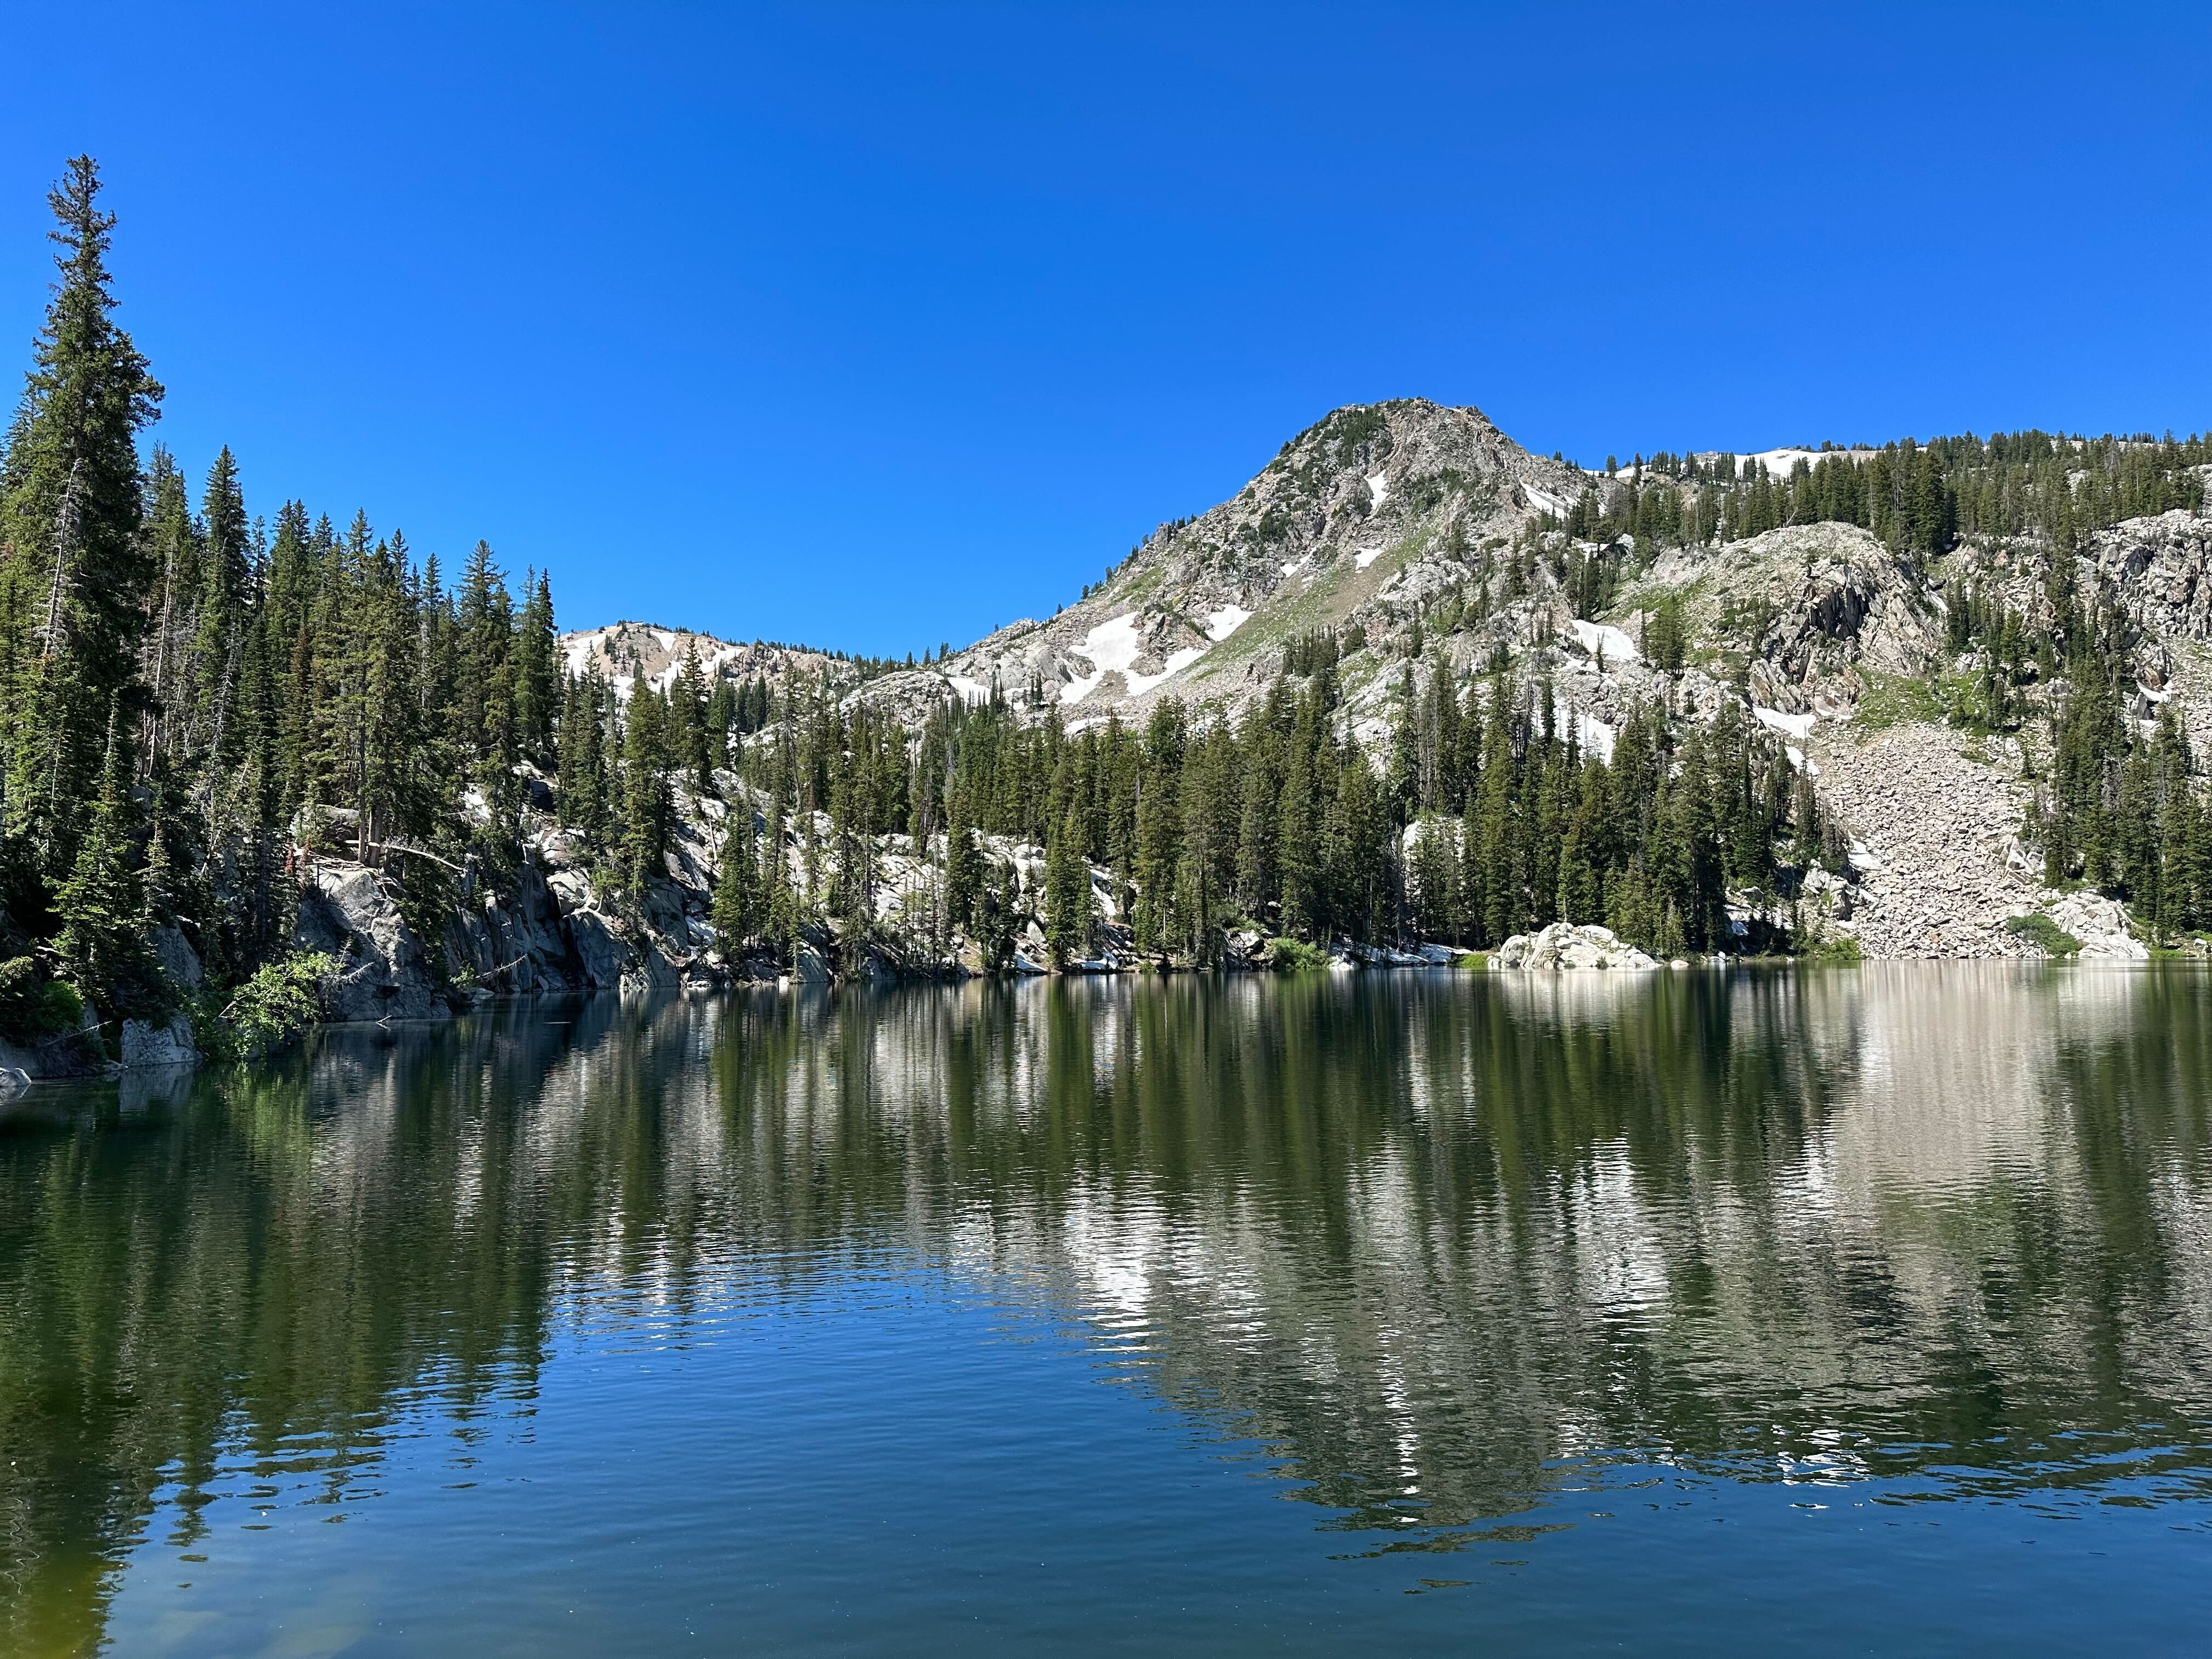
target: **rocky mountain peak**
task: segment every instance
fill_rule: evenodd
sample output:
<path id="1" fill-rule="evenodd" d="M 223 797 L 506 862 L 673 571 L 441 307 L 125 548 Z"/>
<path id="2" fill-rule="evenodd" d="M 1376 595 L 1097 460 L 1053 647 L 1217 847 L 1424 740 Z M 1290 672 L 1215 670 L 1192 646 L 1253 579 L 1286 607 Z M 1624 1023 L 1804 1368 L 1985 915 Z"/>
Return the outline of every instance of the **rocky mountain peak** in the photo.
<path id="1" fill-rule="evenodd" d="M 828 678 L 834 686 L 858 678 L 850 663 L 822 651 L 760 641 L 733 643 L 702 632 L 634 621 L 624 621 L 599 628 L 562 634 L 556 641 L 563 672 L 574 678 L 592 670 L 612 684 L 618 697 L 626 701 L 640 679 L 665 693 L 683 671 L 687 659 L 696 659 L 706 684 L 720 679 L 740 682 L 759 677 L 775 684 L 794 675 Z"/>
<path id="2" fill-rule="evenodd" d="M 1507 537 L 1537 512 L 1565 513 L 1591 479 L 1577 467 L 1530 454 L 1476 409 L 1407 399 L 1336 410 L 1296 436 L 1234 496 L 1194 519 L 1161 526 L 1089 593 L 1048 620 L 1014 623 L 959 654 L 939 675 L 984 694 L 991 685 L 1035 708 L 1055 708 L 1072 725 L 1139 713 L 1162 695 L 1237 706 L 1271 679 L 1293 641 L 1317 631 L 1355 627 L 1402 585 L 1416 591 L 1449 580 L 1425 567 L 1460 560 L 1485 541 Z M 890 685 L 861 695 L 892 695 Z"/>

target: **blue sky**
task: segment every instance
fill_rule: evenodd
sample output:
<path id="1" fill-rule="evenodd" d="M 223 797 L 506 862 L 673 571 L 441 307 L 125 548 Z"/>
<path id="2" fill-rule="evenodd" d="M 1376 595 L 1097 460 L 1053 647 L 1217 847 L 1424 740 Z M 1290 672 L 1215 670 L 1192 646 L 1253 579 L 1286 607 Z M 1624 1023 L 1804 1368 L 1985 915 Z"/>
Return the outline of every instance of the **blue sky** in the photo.
<path id="1" fill-rule="evenodd" d="M 165 6 L 0 3 L 0 53 L 17 67 L 0 102 L 0 347 L 16 372 L 45 297 L 44 191 L 69 153 L 92 150 L 108 176 L 124 318 L 170 391 L 159 434 L 196 477 L 227 441 L 259 513 L 293 495 L 338 519 L 356 508 L 451 560 L 482 535 L 511 568 L 550 567 L 564 627 L 633 617 L 870 652 L 917 650 L 1054 608 L 1155 526 L 1229 495 L 1292 434 L 1339 404 L 1411 394 L 1478 404 L 1529 447 L 1575 458 L 2023 426 L 2193 430 L 2212 424 L 2212 7 L 1331 7 Z"/>

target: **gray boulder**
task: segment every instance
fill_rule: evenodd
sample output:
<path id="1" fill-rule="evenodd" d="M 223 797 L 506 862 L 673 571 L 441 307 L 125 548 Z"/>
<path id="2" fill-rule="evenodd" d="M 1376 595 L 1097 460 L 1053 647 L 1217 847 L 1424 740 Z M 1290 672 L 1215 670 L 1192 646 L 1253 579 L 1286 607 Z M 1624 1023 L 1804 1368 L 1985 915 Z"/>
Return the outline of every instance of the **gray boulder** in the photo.
<path id="1" fill-rule="evenodd" d="M 178 1012 L 163 1024 L 132 1019 L 123 1021 L 119 1043 L 119 1063 L 125 1071 L 196 1065 L 200 1058 L 188 1017 Z"/>
<path id="2" fill-rule="evenodd" d="M 1640 949 L 1620 939 L 1607 927 L 1554 922 L 1535 935 L 1516 935 L 1507 939 L 1490 959 L 1492 967 L 1496 969 L 1540 971 L 1588 969 L 1644 970 L 1656 969 L 1661 964 Z"/>

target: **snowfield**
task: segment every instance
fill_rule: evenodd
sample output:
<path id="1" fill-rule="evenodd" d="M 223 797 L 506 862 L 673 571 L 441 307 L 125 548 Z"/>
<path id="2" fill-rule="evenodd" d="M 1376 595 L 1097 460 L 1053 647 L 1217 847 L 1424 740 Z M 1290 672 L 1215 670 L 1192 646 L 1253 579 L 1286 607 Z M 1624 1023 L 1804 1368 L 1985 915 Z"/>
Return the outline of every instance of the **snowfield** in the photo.
<path id="1" fill-rule="evenodd" d="M 602 629 L 573 638 L 568 642 L 564 653 L 565 672 L 571 678 L 581 678 L 589 667 L 594 652 L 605 637 L 605 630 Z"/>
<path id="2" fill-rule="evenodd" d="M 1817 466 L 1824 457 L 1835 456 L 1861 463 L 1869 459 L 1875 452 L 1869 450 L 1839 450 L 1822 451 L 1797 448 L 1778 448 L 1738 458 L 1738 477 L 1753 477 L 1754 464 L 1763 463 L 1771 475 L 1779 479 L 1786 479 L 1796 461 L 1802 459 L 1809 467 Z"/>
<path id="3" fill-rule="evenodd" d="M 1816 718 L 1814 714 L 1786 714 L 1776 710 L 1754 706 L 1752 712 L 1760 723 L 1794 739 L 1801 744 L 1807 739 Z"/>
<path id="4" fill-rule="evenodd" d="M 1095 626 L 1080 643 L 1070 647 L 1071 654 L 1087 658 L 1093 665 L 1093 673 L 1068 681 L 1062 686 L 1059 701 L 1063 704 L 1079 702 L 1098 688 L 1109 673 L 1121 672 L 1131 696 L 1141 696 L 1185 670 L 1206 653 L 1206 647 L 1188 647 L 1170 653 L 1159 674 L 1144 674 L 1133 667 L 1143 649 L 1138 635 L 1139 616 L 1133 611 Z M 1250 614 L 1242 612 L 1231 631 Z M 1216 619 L 1227 613 L 1215 612 Z"/>
<path id="5" fill-rule="evenodd" d="M 1144 675 L 1131 670 L 1124 670 L 1124 676 L 1133 696 L 1140 696 L 1168 680 L 1196 661 L 1205 654 L 1206 647 L 1194 647 L 1179 649 L 1167 658 L 1162 672 L 1157 675 Z"/>
<path id="6" fill-rule="evenodd" d="M 1208 637 L 1217 643 L 1225 641 L 1247 622 L 1254 613 L 1231 603 L 1208 614 L 1205 631 Z"/>
<path id="7" fill-rule="evenodd" d="M 1082 641 L 1071 647 L 1071 653 L 1088 659 L 1093 665 L 1093 673 L 1068 681 L 1062 688 L 1060 700 L 1063 704 L 1079 702 L 1097 688 L 1109 672 L 1127 671 L 1141 652 L 1137 635 L 1138 616 L 1133 611 L 1094 626 Z"/>
<path id="8" fill-rule="evenodd" d="M 1638 659 L 1641 655 L 1634 641 L 1622 629 L 1615 626 L 1575 619 L 1571 623 L 1577 641 L 1585 653 L 1595 658 L 1601 654 L 1607 662 L 1623 663 Z"/>

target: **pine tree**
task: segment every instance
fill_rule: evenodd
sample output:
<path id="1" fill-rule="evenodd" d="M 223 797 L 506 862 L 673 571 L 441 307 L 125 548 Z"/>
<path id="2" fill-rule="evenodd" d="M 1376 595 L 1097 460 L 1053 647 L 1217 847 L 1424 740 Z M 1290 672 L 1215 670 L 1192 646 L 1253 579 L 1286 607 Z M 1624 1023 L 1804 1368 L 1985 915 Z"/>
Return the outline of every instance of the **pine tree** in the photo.
<path id="1" fill-rule="evenodd" d="M 732 961 L 757 929 L 759 916 L 759 877 L 755 858 L 753 813 L 749 805 L 734 805 L 727 820 L 721 854 L 721 867 L 714 887 L 709 919 L 720 939 L 725 961 Z"/>
<path id="2" fill-rule="evenodd" d="M 55 950 L 64 970 L 86 998 L 110 1016 L 151 1012 L 158 981 L 141 929 L 143 920 L 142 899 L 130 867 L 129 763 L 119 722 L 122 701 L 119 693 L 112 699 L 101 785 L 88 823 L 79 837 L 71 870 L 54 896 L 60 927 Z"/>
<path id="3" fill-rule="evenodd" d="M 515 741 L 522 757 L 543 767 L 553 762 L 555 723 L 560 700 L 559 674 L 556 659 L 556 627 L 549 578 L 542 572 L 525 582 L 529 596 L 517 623 L 513 647 Z"/>
<path id="4" fill-rule="evenodd" d="M 1082 854 L 1083 830 L 1076 806 L 1071 804 L 1062 822 L 1048 843 L 1044 922 L 1047 943 L 1054 967 L 1061 968 L 1091 957 L 1093 924 L 1091 878 Z"/>
<path id="5" fill-rule="evenodd" d="M 7 827 L 27 842 L 39 871 L 53 878 L 73 866 L 80 817 L 76 805 L 96 793 L 106 720 L 119 697 L 124 714 L 134 723 L 147 696 L 135 678 L 153 569 L 152 551 L 140 534 L 143 500 L 136 434 L 155 418 L 162 391 L 127 334 L 114 325 L 106 257 L 115 219 L 98 209 L 99 170 L 88 156 L 76 156 L 48 199 L 56 218 L 60 279 L 34 345 L 34 360 L 0 467 L 0 633 L 37 641 L 15 659 L 4 692 L 8 720 Z"/>

